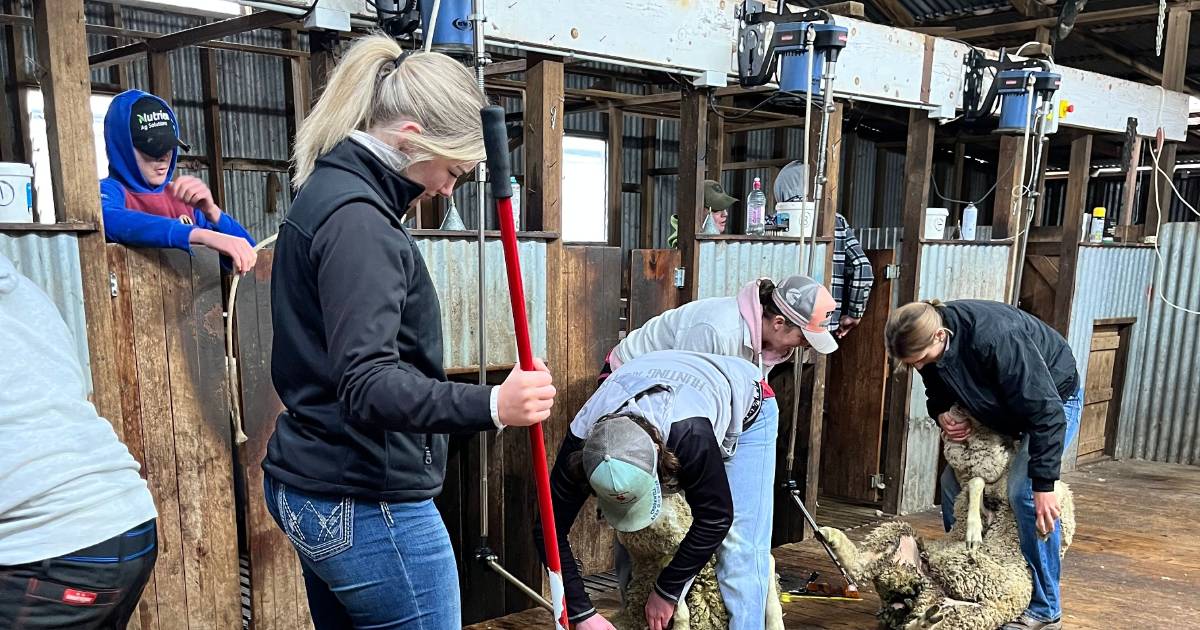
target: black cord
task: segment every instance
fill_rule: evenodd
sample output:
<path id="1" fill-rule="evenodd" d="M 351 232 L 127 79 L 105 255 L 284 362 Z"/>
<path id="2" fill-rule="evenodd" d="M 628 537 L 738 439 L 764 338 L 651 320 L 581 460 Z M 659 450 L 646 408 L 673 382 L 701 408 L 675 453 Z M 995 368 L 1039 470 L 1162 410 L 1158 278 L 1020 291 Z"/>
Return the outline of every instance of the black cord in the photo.
<path id="1" fill-rule="evenodd" d="M 795 95 L 798 93 L 780 91 L 770 95 L 754 106 L 750 109 L 740 114 L 733 116 L 727 116 L 719 112 L 716 106 L 715 97 L 710 94 L 708 101 L 710 111 L 723 120 L 734 121 L 744 118 L 752 114 L 759 109 L 773 101 L 781 95 Z"/>

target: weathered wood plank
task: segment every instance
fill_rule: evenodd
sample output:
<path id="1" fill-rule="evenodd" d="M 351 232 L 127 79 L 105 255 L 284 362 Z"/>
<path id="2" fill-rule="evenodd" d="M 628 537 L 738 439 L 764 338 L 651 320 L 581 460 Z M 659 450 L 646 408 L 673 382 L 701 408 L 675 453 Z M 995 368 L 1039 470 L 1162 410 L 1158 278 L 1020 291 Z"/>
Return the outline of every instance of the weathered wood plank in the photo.
<path id="1" fill-rule="evenodd" d="M 1093 140 L 1091 135 L 1083 135 L 1072 139 L 1069 167 L 1069 175 L 1064 210 L 1062 236 L 1058 264 L 1059 271 L 1055 291 L 1054 316 L 1053 326 L 1064 336 L 1068 336 L 1076 281 L 1076 271 L 1079 252 L 1081 225 L 1086 206 Z"/>
<path id="2" fill-rule="evenodd" d="M 683 287 L 679 294 L 679 304 L 696 299 L 699 285 L 699 247 L 695 237 L 701 229 L 707 213 L 703 203 L 703 182 L 706 169 L 707 107 L 710 94 L 707 90 L 692 90 L 686 91 L 681 100 L 680 107 L 679 172 L 677 187 L 678 245 L 685 274 Z"/>
<path id="3" fill-rule="evenodd" d="M 631 284 L 629 294 L 629 313 L 627 326 L 630 331 L 640 327 L 651 318 L 665 311 L 675 307 L 678 291 L 674 285 L 674 271 L 680 264 L 680 254 L 678 249 L 645 249 L 631 251 Z"/>

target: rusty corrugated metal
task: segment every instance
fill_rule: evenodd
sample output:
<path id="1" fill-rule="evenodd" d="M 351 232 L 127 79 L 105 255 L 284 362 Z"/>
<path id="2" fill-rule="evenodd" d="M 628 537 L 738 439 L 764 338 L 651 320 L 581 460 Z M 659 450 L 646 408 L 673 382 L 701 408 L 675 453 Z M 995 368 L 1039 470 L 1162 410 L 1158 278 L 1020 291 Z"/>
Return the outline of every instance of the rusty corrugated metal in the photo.
<path id="1" fill-rule="evenodd" d="M 443 328 L 444 364 L 447 369 L 472 367 L 478 364 L 478 242 L 467 238 L 416 238 L 417 245 L 431 274 L 441 304 Z M 514 329 L 502 251 L 499 241 L 494 239 L 487 242 L 487 315 L 488 365 L 512 364 L 517 361 L 514 339 Z M 523 240 L 518 244 L 533 353 L 545 357 L 547 333 L 546 270 L 546 245 L 543 241 Z"/>
<path id="2" fill-rule="evenodd" d="M 1086 383 L 1093 327 L 1095 320 L 1122 317 L 1138 318 L 1131 331 L 1130 348 L 1139 343 L 1146 327 L 1144 322 L 1149 288 L 1153 278 L 1155 252 L 1148 248 L 1082 246 L 1079 255 L 1068 340 L 1082 382 Z M 1070 445 L 1064 456 L 1064 465 L 1068 470 L 1074 467 L 1077 443 Z"/>
<path id="3" fill-rule="evenodd" d="M 918 281 L 918 299 L 939 299 L 945 301 L 960 299 L 983 299 L 1004 301 L 1007 278 L 1007 265 L 1011 246 L 1006 244 L 942 244 L 928 243 L 923 245 L 920 274 Z M 927 509 L 933 505 L 937 475 L 940 435 L 936 422 L 927 414 L 925 388 L 919 374 L 914 373 L 910 400 L 906 463 L 903 478 L 901 513 L 910 513 Z"/>
<path id="4" fill-rule="evenodd" d="M 700 242 L 700 260 L 697 281 L 699 298 L 732 296 L 746 283 L 761 277 L 767 277 L 777 280 L 793 275 L 806 273 L 802 268 L 803 245 L 798 241 L 743 240 L 706 240 Z M 817 263 L 816 279 L 824 283 L 824 262 L 828 244 L 819 242 L 815 248 Z"/>
<path id="5" fill-rule="evenodd" d="M 1141 459 L 1188 464 L 1200 464 L 1200 316 L 1173 308 L 1156 296 L 1149 305 L 1142 332 L 1132 340 L 1118 434 L 1117 454 Z M 1169 223 L 1159 233 L 1162 257 L 1153 275 L 1154 291 L 1177 305 L 1196 311 L 1200 309 L 1200 223 Z"/>
<path id="6" fill-rule="evenodd" d="M 41 288 L 51 298 L 70 330 L 85 380 L 85 386 L 90 396 L 92 387 L 78 243 L 75 234 L 67 232 L 52 233 L 0 233 L 0 253 L 12 261 L 16 269 Z"/>

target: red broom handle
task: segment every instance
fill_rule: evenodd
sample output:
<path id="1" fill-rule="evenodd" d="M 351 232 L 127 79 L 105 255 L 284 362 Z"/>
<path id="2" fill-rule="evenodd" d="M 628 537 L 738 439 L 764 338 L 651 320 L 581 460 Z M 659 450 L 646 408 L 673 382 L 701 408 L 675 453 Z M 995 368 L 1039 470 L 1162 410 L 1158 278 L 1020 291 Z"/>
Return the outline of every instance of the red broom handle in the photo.
<path id="1" fill-rule="evenodd" d="M 492 193 L 495 197 L 508 282 L 520 368 L 525 371 L 536 371 L 532 351 L 512 206 L 512 192 L 509 180 L 510 167 L 503 108 L 490 105 L 481 111 Z M 549 574 L 556 627 L 563 630 L 568 627 L 559 551 L 553 512 L 553 507 L 543 430 L 539 423 L 528 428 L 533 464 L 533 470 L 544 542 L 546 562 Z"/>

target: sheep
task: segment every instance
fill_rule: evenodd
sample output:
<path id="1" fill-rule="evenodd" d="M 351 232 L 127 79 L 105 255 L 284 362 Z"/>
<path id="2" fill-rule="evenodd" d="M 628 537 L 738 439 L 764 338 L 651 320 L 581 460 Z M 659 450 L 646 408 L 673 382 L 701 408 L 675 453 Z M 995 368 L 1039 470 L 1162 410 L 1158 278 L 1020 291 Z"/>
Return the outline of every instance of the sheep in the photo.
<path id="1" fill-rule="evenodd" d="M 928 542 L 922 541 L 908 523 L 891 522 L 881 525 L 856 546 L 839 530 L 828 527 L 821 530 L 848 571 L 858 580 L 872 580 L 881 599 L 880 619 L 886 627 L 907 630 L 992 630 L 1019 616 L 1029 604 L 1032 587 L 1031 572 L 1020 550 L 1016 522 L 1007 497 L 1007 476 L 1014 449 L 1013 439 L 995 433 L 972 419 L 973 435 L 964 443 L 947 442 L 944 449 L 947 460 L 959 479 L 967 481 L 955 504 L 956 523 L 944 539 Z M 1067 485 L 1059 481 L 1055 489 L 1061 508 L 1063 554 L 1073 538 L 1075 527 L 1072 498 Z"/>
<path id="2" fill-rule="evenodd" d="M 627 551 L 632 564 L 629 582 L 622 594 L 622 609 L 610 620 L 618 630 L 643 630 L 647 627 L 644 612 L 646 602 L 660 572 L 670 561 L 692 522 L 691 510 L 681 494 L 664 494 L 660 515 L 651 526 L 636 532 L 617 533 L 618 539 Z M 677 605 L 672 627 L 676 630 L 722 630 L 729 627 L 728 613 L 723 602 L 715 571 L 716 558 L 708 562 L 697 576 L 684 598 Z M 767 619 L 764 626 L 767 630 L 783 630 L 783 614 L 776 580 L 772 579 L 767 605 Z M 771 571 L 774 576 L 774 562 L 772 558 Z"/>

